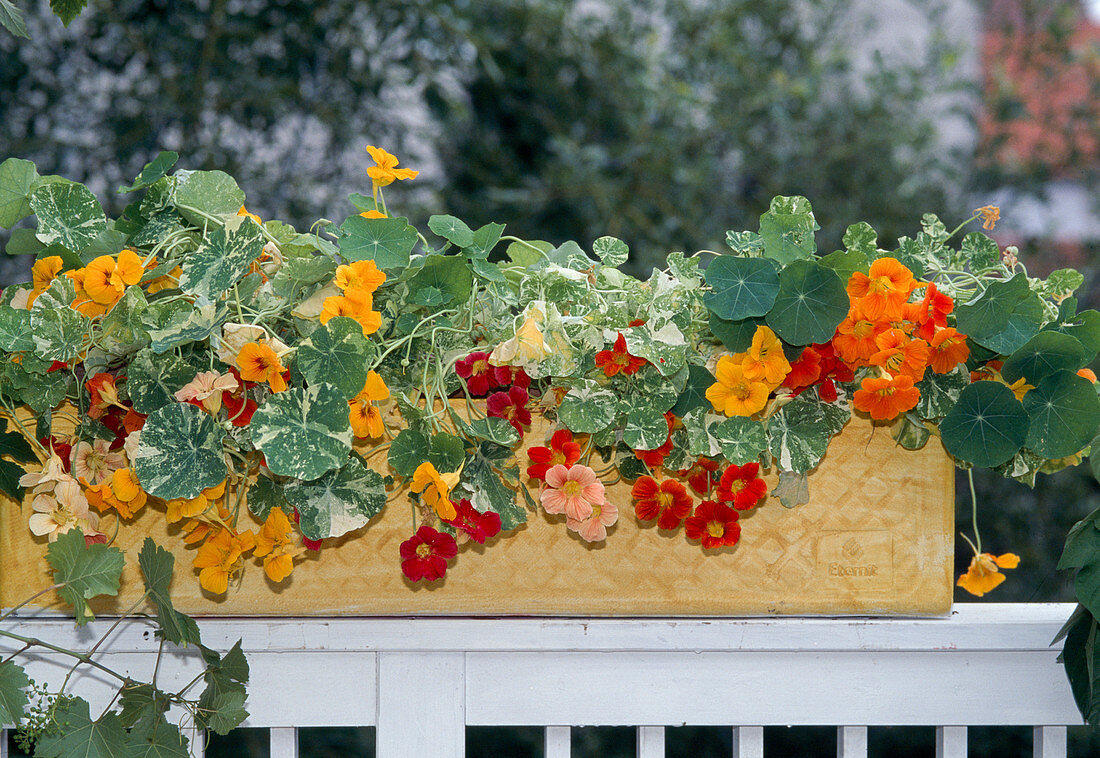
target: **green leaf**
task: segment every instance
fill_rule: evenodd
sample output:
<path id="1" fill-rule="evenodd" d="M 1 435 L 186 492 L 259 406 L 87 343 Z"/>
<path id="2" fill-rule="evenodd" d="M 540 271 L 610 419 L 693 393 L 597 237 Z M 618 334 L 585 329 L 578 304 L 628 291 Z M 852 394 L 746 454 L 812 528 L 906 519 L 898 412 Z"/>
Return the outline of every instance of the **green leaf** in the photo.
<path id="1" fill-rule="evenodd" d="M 0 460 L 0 492 L 4 493 L 17 502 L 21 502 L 25 495 L 25 489 L 18 484 L 19 479 L 25 473 L 21 467 L 14 463 L 4 460 Z"/>
<path id="2" fill-rule="evenodd" d="M 90 325 L 89 318 L 65 305 L 60 307 L 41 294 L 30 311 L 31 331 L 38 357 L 48 360 L 70 362 L 81 353 Z"/>
<path id="3" fill-rule="evenodd" d="M 119 589 L 119 583 L 125 561 L 121 550 L 101 544 L 86 545 L 83 533 L 78 529 L 70 529 L 47 547 L 47 561 L 53 569 L 54 582 L 65 585 L 58 590 L 59 596 L 73 607 L 77 625 L 83 625 L 94 618 L 87 601 L 99 595 L 117 596 Z"/>
<path id="4" fill-rule="evenodd" d="M 126 743 L 127 751 L 126 758 L 190 758 L 188 747 L 188 740 L 182 736 L 177 726 L 162 719 L 158 723 L 148 729 L 132 730 L 128 733 Z"/>
<path id="5" fill-rule="evenodd" d="M 509 447 L 515 444 L 519 439 L 519 435 L 515 428 L 507 421 L 498 417 L 487 417 L 473 421 L 466 427 L 470 436 L 504 446 Z"/>
<path id="6" fill-rule="evenodd" d="M 434 215 L 429 218 L 428 225 L 432 232 L 446 239 L 459 248 L 468 248 L 474 244 L 473 232 L 468 225 L 453 216 L 447 215 Z"/>
<path id="7" fill-rule="evenodd" d="M 1065 666 L 1066 672 L 1076 704 L 1084 718 L 1091 712 L 1095 700 L 1100 699 L 1100 691 L 1093 695 L 1093 683 L 1090 671 L 1094 670 L 1096 661 L 1095 646 L 1088 644 L 1095 639 L 1097 626 L 1093 616 L 1078 605 L 1079 613 L 1075 611 L 1066 630 L 1062 653 L 1059 659 Z"/>
<path id="8" fill-rule="evenodd" d="M 1085 349 L 1085 363 L 1091 362 L 1100 350 L 1100 312 L 1093 310 L 1087 310 L 1068 317 L 1061 323 L 1050 325 L 1044 329 L 1053 331 L 1071 336 L 1078 340 Z"/>
<path id="9" fill-rule="evenodd" d="M 730 352 L 735 353 L 747 351 L 750 347 L 757 328 L 763 323 L 763 319 L 747 319 L 740 321 L 729 321 L 720 318 L 712 312 L 709 315 L 709 328 L 712 333 Z"/>
<path id="10" fill-rule="evenodd" d="M 821 258 L 820 264 L 836 272 L 842 282 L 847 283 L 853 274 L 858 271 L 864 273 L 869 272 L 869 261 L 865 253 L 854 251 L 836 251 Z"/>
<path id="11" fill-rule="evenodd" d="M 1046 377 L 1060 370 L 1076 371 L 1083 366 L 1087 354 L 1082 344 L 1074 337 L 1056 332 L 1044 331 L 1029 340 L 1009 357 L 1004 363 L 1001 370 L 1002 377 L 1009 383 L 1013 383 L 1022 377 L 1031 385 L 1036 386 Z"/>
<path id="12" fill-rule="evenodd" d="M 848 252 L 862 255 L 865 261 L 870 257 L 877 256 L 877 234 L 871 225 L 865 222 L 858 222 L 847 227 L 842 239 L 842 243 Z"/>
<path id="13" fill-rule="evenodd" d="M 1021 273 L 1006 282 L 992 281 L 979 296 L 964 304 L 957 304 L 955 310 L 958 331 L 969 336 L 976 341 L 996 335 L 1004 330 L 1015 307 L 1029 292 L 1026 275 Z"/>
<path id="14" fill-rule="evenodd" d="M 34 451 L 19 432 L 12 431 L 0 433 L 0 455 L 5 455 L 10 456 L 17 461 L 25 463 L 37 461 Z"/>
<path id="15" fill-rule="evenodd" d="M 272 396 L 255 412 L 250 426 L 254 445 L 264 453 L 268 468 L 277 475 L 311 480 L 341 466 L 347 461 L 351 446 L 351 430 L 349 425 L 347 401 L 337 388 L 327 383 L 319 383 L 304 389 L 292 388 Z"/>
<path id="16" fill-rule="evenodd" d="M 0 661 L 0 726 L 14 726 L 21 723 L 25 709 L 29 702 L 26 690 L 30 685 L 30 681 L 26 675 L 24 669 L 10 660 Z"/>
<path id="17" fill-rule="evenodd" d="M 90 263 L 97 257 L 105 255 L 114 256 L 127 247 L 128 235 L 118 230 L 109 228 L 99 233 L 97 237 L 80 250 L 80 258 L 83 263 Z"/>
<path id="18" fill-rule="evenodd" d="M 492 250 L 498 243 L 505 229 L 505 225 L 496 223 L 487 223 L 473 233 L 473 244 L 467 252 L 482 258 L 487 257 Z"/>
<path id="19" fill-rule="evenodd" d="M 978 271 L 994 267 L 1000 260 L 1000 250 L 998 244 L 991 238 L 979 232 L 971 232 L 964 236 L 960 248 L 961 252 L 966 259 L 971 271 Z"/>
<path id="20" fill-rule="evenodd" d="M 773 198 L 769 210 L 760 217 L 760 233 L 764 246 L 764 252 L 767 257 L 786 265 L 796 260 L 810 258 L 816 250 L 814 231 L 819 228 L 814 218 L 809 201 L 800 196 L 786 197 L 781 196 Z"/>
<path id="21" fill-rule="evenodd" d="M 621 265 L 627 261 L 629 256 L 629 248 L 627 244 L 618 238 L 607 236 L 602 236 L 593 241 L 593 253 L 601 260 L 604 265 L 616 267 Z"/>
<path id="22" fill-rule="evenodd" d="M 36 758 L 124 758 L 130 754 L 126 746 L 127 733 L 116 713 L 108 712 L 93 722 L 90 717 L 88 702 L 81 698 L 63 698 L 58 700 L 53 716 L 60 729 L 44 731 L 37 740 L 34 754 Z"/>
<path id="23" fill-rule="evenodd" d="M 1056 459 L 1073 455 L 1084 449 L 1094 438 L 1100 425 L 1100 401 L 1091 382 L 1067 370 L 1060 370 L 1046 377 L 1032 390 L 1025 395 L 1022 402 L 1031 419 L 1025 446 L 1047 459 Z"/>
<path id="24" fill-rule="evenodd" d="M 669 432 L 668 425 L 662 412 L 654 408 L 645 406 L 632 408 L 627 414 L 626 425 L 623 431 L 623 442 L 633 449 L 638 450 L 652 450 L 660 447 L 666 442 Z"/>
<path id="25" fill-rule="evenodd" d="M 248 717 L 248 713 L 244 706 L 246 698 L 245 692 L 237 690 L 230 690 L 217 695 L 205 706 L 208 712 L 202 714 L 205 725 L 217 734 L 224 736 L 236 728 Z"/>
<path id="26" fill-rule="evenodd" d="M 29 311 L 21 309 L 15 309 L 8 306 L 0 306 L 0 350 L 8 352 L 20 352 L 34 350 L 35 344 L 31 332 L 31 315 Z"/>
<path id="27" fill-rule="evenodd" d="M 780 290 L 779 276 L 771 262 L 758 258 L 739 258 L 732 256 L 722 256 L 711 261 L 704 273 L 705 281 L 711 288 L 711 292 L 704 294 L 704 304 L 717 316 L 728 321 L 737 321 L 748 318 L 763 316 L 770 311 Z"/>
<path id="28" fill-rule="evenodd" d="M 294 369 L 311 385 L 327 382 L 335 387 L 349 400 L 353 398 L 364 388 L 368 372 L 367 368 L 377 354 L 377 349 L 362 335 L 362 327 L 354 320 L 344 317 L 335 317 L 319 327 L 299 346 L 294 358 Z"/>
<path id="29" fill-rule="evenodd" d="M 504 284 L 508 281 L 498 264 L 477 258 L 471 258 L 469 262 L 471 271 L 476 275 L 488 281 L 500 284 Z"/>
<path id="30" fill-rule="evenodd" d="M 562 400 L 558 410 L 558 418 L 567 428 L 576 433 L 595 433 L 603 430 L 613 423 L 616 417 L 618 405 L 617 396 L 611 391 L 602 387 L 596 382 L 584 379 L 582 384 L 571 389 Z"/>
<path id="31" fill-rule="evenodd" d="M 191 342 L 205 339 L 218 329 L 225 315 L 224 307 L 221 311 L 216 304 L 211 303 L 197 307 L 184 300 L 155 300 L 149 304 L 140 317 L 150 339 L 150 346 L 154 353 L 161 354 L 175 347 Z"/>
<path id="32" fill-rule="evenodd" d="M 503 532 L 512 530 L 527 522 L 527 513 L 524 507 L 517 502 L 517 493 L 505 485 L 500 476 L 487 459 L 477 454 L 463 470 L 463 475 L 461 488 L 466 493 L 474 508 L 482 512 L 490 510 L 500 514 Z"/>
<path id="33" fill-rule="evenodd" d="M 1100 562 L 1088 564 L 1079 570 L 1075 578 L 1074 588 L 1077 599 L 1094 617 L 1100 613 Z"/>
<path id="34" fill-rule="evenodd" d="M 388 463 L 392 470 L 401 477 L 411 477 L 419 465 L 426 461 L 429 451 L 429 439 L 423 434 L 412 429 L 403 429 L 394 439 L 388 452 Z"/>
<path id="35" fill-rule="evenodd" d="M 761 422 L 745 417 L 730 417 L 718 424 L 715 430 L 715 436 L 721 446 L 722 454 L 730 463 L 741 466 L 760 459 L 761 454 L 768 448 L 768 437 L 764 426 Z"/>
<path id="36" fill-rule="evenodd" d="M 1100 563 L 1100 508 L 1097 508 L 1073 526 L 1068 533 L 1063 551 L 1056 568 L 1060 570 L 1079 568 L 1092 563 Z"/>
<path id="37" fill-rule="evenodd" d="M 369 468 L 360 456 L 352 455 L 342 467 L 311 481 L 291 481 L 285 487 L 284 492 L 287 502 L 299 510 L 299 526 L 304 536 L 310 539 L 337 537 L 364 526 L 386 506 L 386 493 L 382 475 Z"/>
<path id="38" fill-rule="evenodd" d="M 118 192 L 122 194 L 133 192 L 151 185 L 165 175 L 175 164 L 179 157 L 178 153 L 171 151 L 162 151 L 151 161 L 144 166 L 142 170 L 130 186 L 120 186 Z"/>
<path id="39" fill-rule="evenodd" d="M 59 182 L 45 184 L 34 189 L 30 195 L 30 208 L 38 217 L 37 238 L 45 244 L 57 243 L 74 252 L 79 252 L 107 229 L 107 220 L 102 207 L 92 192 L 85 186 L 72 182 Z"/>
<path id="40" fill-rule="evenodd" d="M 25 228 L 13 229 L 5 247 L 5 253 L 10 256 L 29 255 L 36 255 L 46 247 L 38 240 L 34 229 Z"/>
<path id="41" fill-rule="evenodd" d="M 193 644 L 197 645 L 201 642 L 199 628 L 192 618 L 175 610 L 170 598 L 170 589 L 174 568 L 174 557 L 172 553 L 156 545 L 151 538 L 146 537 L 139 555 L 139 564 L 150 599 L 157 605 L 158 611 L 157 620 L 165 639 L 178 645 Z"/>
<path id="42" fill-rule="evenodd" d="M 962 390 L 954 407 L 940 424 L 941 439 L 946 450 L 957 459 L 981 467 L 997 466 L 1011 459 L 1023 445 L 1027 436 L 1029 421 L 1026 411 L 1010 389 L 999 382 L 984 381 L 974 383 Z"/>
<path id="43" fill-rule="evenodd" d="M 412 302 L 418 302 L 417 297 L 419 291 L 433 288 L 443 294 L 443 299 L 436 305 L 444 305 L 462 303 L 470 297 L 473 280 L 471 272 L 464 257 L 432 255 L 426 258 L 423 267 L 408 282 Z M 423 306 L 429 303 L 420 302 Z"/>
<path id="44" fill-rule="evenodd" d="M 271 509 L 276 506 L 288 514 L 292 511 L 284 495 L 284 485 L 278 483 L 267 477 L 260 477 L 256 483 L 248 490 L 247 505 L 250 512 L 261 522 L 266 521 Z"/>
<path id="45" fill-rule="evenodd" d="M 771 494 L 778 499 L 783 506 L 789 509 L 809 502 L 808 474 L 781 470 L 778 476 L 778 482 Z"/>
<path id="46" fill-rule="evenodd" d="M 711 412 L 706 407 L 700 407 L 686 413 L 682 420 L 688 443 L 688 452 L 692 455 L 703 455 L 713 457 L 721 454 L 721 446 L 717 439 L 717 427 L 724 417 Z"/>
<path id="47" fill-rule="evenodd" d="M 27 31 L 22 11 L 9 0 L 0 0 L 0 26 L 2 26 L 15 36 L 27 39 L 31 39 Z"/>
<path id="48" fill-rule="evenodd" d="M 245 195 L 231 176 L 219 170 L 211 171 L 178 171 L 175 175 L 177 181 L 175 197 L 175 204 L 180 213 L 193 225 L 203 229 L 211 218 L 220 219 L 235 216 L 244 203 Z"/>
<path id="49" fill-rule="evenodd" d="M 715 378 L 705 367 L 689 363 L 688 369 L 689 373 L 687 382 L 671 411 L 680 418 L 690 411 L 700 407 L 709 409 L 712 405 L 705 395 L 707 389 L 715 383 Z"/>
<path id="50" fill-rule="evenodd" d="M 970 337 L 973 341 L 1001 355 L 1010 355 L 1038 333 L 1044 314 L 1043 302 L 1036 293 L 1029 291 L 1011 310 L 1005 327 L 1000 332 L 986 337 Z"/>
<path id="51" fill-rule="evenodd" d="M 139 287 L 132 286 L 127 288 L 122 297 L 103 319 L 98 330 L 97 341 L 99 346 L 104 352 L 117 356 L 128 355 L 149 342 L 149 338 L 142 322 L 142 317 L 148 306 L 144 291 Z"/>
<path id="52" fill-rule="evenodd" d="M 440 473 L 448 473 L 458 471 L 464 462 L 466 453 L 465 444 L 461 438 L 447 433 L 439 433 L 432 436 L 430 442 L 430 447 L 427 458 Z"/>
<path id="53" fill-rule="evenodd" d="M 88 0 L 50 0 L 50 8 L 62 21 L 65 28 L 77 17 L 87 4 Z"/>
<path id="54" fill-rule="evenodd" d="M 764 242 L 762 237 L 758 233 L 749 231 L 727 231 L 726 236 L 726 243 L 735 254 L 757 257 L 763 254 L 764 250 Z"/>
<path id="55" fill-rule="evenodd" d="M 339 243 L 340 255 L 349 262 L 361 260 L 373 260 L 380 269 L 404 268 L 409 265 L 411 252 L 417 240 L 416 230 L 411 227 L 404 218 L 368 219 L 355 215 L 345 220 L 339 229 L 345 236 Z"/>
<path id="56" fill-rule="evenodd" d="M 129 365 L 126 386 L 126 390 L 136 411 L 145 414 L 149 414 L 163 407 L 177 403 L 174 394 L 195 378 L 197 372 L 195 368 L 174 354 L 156 355 L 151 349 L 143 349 L 137 353 Z"/>
<path id="57" fill-rule="evenodd" d="M 521 242 L 511 242 L 506 249 L 506 255 L 515 264 L 527 267 L 544 260 L 554 247 L 550 242 L 539 240 Z"/>
<path id="58" fill-rule="evenodd" d="M 929 371 L 923 380 L 916 384 L 920 397 L 916 410 L 920 417 L 924 419 L 934 419 L 941 418 L 949 412 L 957 400 L 961 391 L 971 383 L 969 373 L 964 364 L 945 374 L 939 374 Z"/>
<path id="59" fill-rule="evenodd" d="M 149 415 L 141 432 L 139 445 L 132 462 L 134 472 L 146 493 L 165 499 L 196 497 L 204 489 L 220 484 L 228 476 L 222 448 L 223 430 L 218 427 L 211 416 L 199 408 L 187 403 L 174 403 L 158 409 Z M 266 458 L 270 465 L 271 455 Z"/>
<path id="60" fill-rule="evenodd" d="M 796 261 L 786 267 L 779 276 L 780 286 L 774 305 L 766 317 L 766 322 L 781 339 L 792 345 L 804 345 L 827 342 L 832 338 L 837 327 L 849 311 L 849 300 L 844 284 L 834 271 L 812 261 Z"/>
<path id="61" fill-rule="evenodd" d="M 914 419 L 908 414 L 903 414 L 901 421 L 892 432 L 892 438 L 902 447 L 908 450 L 918 450 L 924 448 L 932 433 L 925 425 Z"/>
<path id="62" fill-rule="evenodd" d="M 29 198 L 31 189 L 38 177 L 36 167 L 32 162 L 15 158 L 8 158 L 0 164 L 0 227 L 10 229 L 15 223 L 32 214 Z"/>
<path id="63" fill-rule="evenodd" d="M 194 295 L 202 301 L 212 301 L 231 288 L 247 272 L 250 265 L 262 253 L 264 242 L 260 229 L 251 219 L 247 219 L 234 231 L 230 232 L 223 228 L 215 229 L 198 248 L 184 259 L 179 286 L 186 293 Z"/>
<path id="64" fill-rule="evenodd" d="M 1052 271 L 1040 286 L 1040 293 L 1046 296 L 1061 299 L 1073 294 L 1084 282 L 1084 275 L 1071 267 Z"/>
<path id="65" fill-rule="evenodd" d="M 804 395 L 800 395 L 781 409 L 768 420 L 767 429 L 770 453 L 781 471 L 792 471 L 796 473 L 805 473 L 816 467 L 825 454 L 833 432 L 823 404 Z"/>

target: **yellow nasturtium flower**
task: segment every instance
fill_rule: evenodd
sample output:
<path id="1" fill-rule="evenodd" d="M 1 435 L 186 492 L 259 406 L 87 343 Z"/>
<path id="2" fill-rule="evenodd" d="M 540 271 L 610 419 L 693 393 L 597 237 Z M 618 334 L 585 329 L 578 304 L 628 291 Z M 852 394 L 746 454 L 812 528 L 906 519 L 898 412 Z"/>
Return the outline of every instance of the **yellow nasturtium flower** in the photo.
<path id="1" fill-rule="evenodd" d="M 381 413 L 374 403 L 387 399 L 390 395 L 390 391 L 379 374 L 371 369 L 368 374 L 364 387 L 349 403 L 349 422 L 354 435 L 359 438 L 374 438 L 381 437 L 384 433 L 385 428 Z"/>
<path id="2" fill-rule="evenodd" d="M 430 462 L 424 462 L 415 470 L 409 487 L 413 492 L 420 493 L 423 500 L 434 509 L 441 519 L 446 520 L 453 519 L 457 513 L 454 505 L 449 498 L 450 488 L 441 475 Z"/>
<path id="3" fill-rule="evenodd" d="M 293 539 L 293 528 L 288 518 L 281 508 L 273 507 L 255 539 L 255 549 L 253 555 L 258 558 L 263 558 L 264 571 L 272 582 L 281 582 L 292 573 L 294 558 L 306 549 Z"/>
<path id="4" fill-rule="evenodd" d="M 742 363 L 732 356 L 724 355 L 718 359 L 716 370 L 716 383 L 707 388 L 705 395 L 712 404 L 716 412 L 723 413 L 727 416 L 750 416 L 760 411 L 766 406 L 770 392 L 770 386 L 761 380 L 750 379 L 746 374 Z"/>
<path id="5" fill-rule="evenodd" d="M 405 168 L 396 168 L 400 161 L 395 156 L 383 149 L 367 145 L 366 150 L 377 165 L 369 168 L 367 172 L 369 177 L 377 188 L 387 186 L 396 180 L 415 179 L 418 175 L 418 171 Z"/>
<path id="6" fill-rule="evenodd" d="M 980 597 L 998 586 L 1005 581 L 1005 576 L 999 569 L 1013 569 L 1018 566 L 1020 559 L 1018 555 L 1010 553 L 997 556 L 987 553 L 982 553 L 973 558 L 967 572 L 960 577 L 957 584 L 964 589 L 974 595 Z"/>
<path id="7" fill-rule="evenodd" d="M 763 381 L 773 389 L 780 385 L 791 369 L 783 351 L 782 343 L 769 327 L 761 325 L 757 327 L 753 337 L 751 346 L 742 358 L 742 365 L 745 377 L 754 381 Z"/>

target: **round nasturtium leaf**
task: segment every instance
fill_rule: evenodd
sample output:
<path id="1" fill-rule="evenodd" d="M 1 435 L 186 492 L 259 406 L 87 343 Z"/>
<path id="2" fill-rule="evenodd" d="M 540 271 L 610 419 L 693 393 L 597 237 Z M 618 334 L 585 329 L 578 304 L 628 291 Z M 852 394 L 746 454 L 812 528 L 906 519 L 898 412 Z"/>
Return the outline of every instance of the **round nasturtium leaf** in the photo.
<path id="1" fill-rule="evenodd" d="M 253 443 L 263 452 L 269 469 L 277 475 L 307 480 L 316 479 L 323 474 L 344 464 L 350 454 L 352 434 L 349 424 L 347 399 L 333 385 L 320 383 L 303 389 L 293 388 L 271 396 L 255 413 L 250 425 Z"/>
<path id="2" fill-rule="evenodd" d="M 149 414 L 164 406 L 177 403 L 174 394 L 196 377 L 197 370 L 174 354 L 155 355 L 153 351 L 147 348 L 142 350 L 136 355 L 128 368 L 127 379 L 125 386 L 135 410 L 141 413 Z"/>
<path id="3" fill-rule="evenodd" d="M 363 390 L 367 377 L 367 367 L 376 353 L 372 343 L 364 337 L 359 323 L 347 317 L 335 317 L 311 333 L 308 339 L 302 342 L 295 353 L 294 368 L 310 385 L 326 382 L 336 387 L 349 400 Z"/>
<path id="4" fill-rule="evenodd" d="M 669 428 L 663 412 L 647 405 L 631 408 L 627 414 L 626 426 L 623 432 L 623 441 L 634 450 L 652 450 L 660 447 L 668 440 Z"/>
<path id="5" fill-rule="evenodd" d="M 1005 360 L 1001 370 L 1002 377 L 1011 384 L 1022 377 L 1029 384 L 1036 386 L 1046 377 L 1060 370 L 1076 371 L 1084 365 L 1087 355 L 1086 351 L 1080 341 L 1070 335 L 1051 331 L 1044 331 L 1034 336 Z"/>
<path id="6" fill-rule="evenodd" d="M 741 258 L 730 255 L 724 255 L 712 260 L 703 274 L 712 291 L 703 296 L 705 305 L 720 318 L 732 321 L 738 321 L 747 318 L 763 316 L 771 309 L 779 290 L 779 276 L 773 263 L 762 258 Z"/>
<path id="7" fill-rule="evenodd" d="M 758 461 L 762 452 L 768 447 L 768 438 L 763 423 L 747 417 L 730 417 L 718 424 L 715 431 L 715 436 L 721 446 L 723 456 L 732 464 L 740 466 L 754 461 Z"/>
<path id="8" fill-rule="evenodd" d="M 224 433 L 215 423 L 212 417 L 200 408 L 186 403 L 174 403 L 160 408 L 149 415 L 140 435 L 140 443 L 132 461 L 133 469 L 143 489 L 151 495 L 165 499 L 197 497 L 202 490 L 219 484 L 227 477 L 227 471 L 221 444 Z"/>
<path id="9" fill-rule="evenodd" d="M 980 381 L 967 386 L 960 394 L 956 404 L 940 424 L 941 440 L 946 450 L 956 458 L 980 467 L 993 467 L 1008 461 L 1016 454 L 1025 442 L 1030 421 L 1025 408 L 1006 385 L 994 381 Z"/>
<path id="10" fill-rule="evenodd" d="M 1025 444 L 1027 448 L 1048 459 L 1056 459 L 1076 454 L 1090 444 L 1100 426 L 1100 401 L 1091 382 L 1067 370 L 1060 370 L 1048 376 L 1024 396 L 1023 405 L 1031 418 L 1031 422 Z"/>
<path id="11" fill-rule="evenodd" d="M 287 484 L 283 493 L 287 501 L 298 510 L 300 528 L 304 536 L 310 539 L 338 537 L 363 526 L 383 509 L 386 503 L 386 494 L 382 475 L 366 466 L 361 457 L 353 454 L 343 466 L 312 481 L 293 481 Z"/>
<path id="12" fill-rule="evenodd" d="M 614 421 L 617 414 L 618 406 L 616 395 L 609 390 L 601 388 L 599 384 L 593 381 L 585 381 L 581 387 L 575 387 L 563 398 L 558 410 L 558 418 L 568 429 L 576 433 L 596 433 L 606 428 Z"/>
<path id="13" fill-rule="evenodd" d="M 849 311 L 849 300 L 844 284 L 834 271 L 815 262 L 799 260 L 790 264 L 779 274 L 780 286 L 773 306 L 766 316 L 766 323 L 782 340 L 792 345 L 805 345 L 826 342 L 832 338 L 837 327 Z"/>
<path id="14" fill-rule="evenodd" d="M 392 470 L 400 476 L 407 477 L 412 476 L 418 466 L 425 462 L 428 458 L 430 447 L 429 439 L 422 433 L 413 429 L 404 429 L 395 438 L 391 444 L 388 454 L 388 462 Z"/>
<path id="15" fill-rule="evenodd" d="M 709 327 L 711 332 L 730 352 L 735 353 L 747 351 L 751 346 L 757 327 L 763 324 L 763 319 L 748 319 L 740 321 L 729 321 L 721 318 L 712 312 L 709 316 Z"/>

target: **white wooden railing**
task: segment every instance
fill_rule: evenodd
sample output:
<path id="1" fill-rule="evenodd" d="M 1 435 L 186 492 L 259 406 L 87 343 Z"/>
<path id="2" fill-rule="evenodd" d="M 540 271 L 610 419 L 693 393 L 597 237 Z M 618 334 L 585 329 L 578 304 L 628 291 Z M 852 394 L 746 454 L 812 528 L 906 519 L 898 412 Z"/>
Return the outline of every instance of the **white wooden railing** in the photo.
<path id="1" fill-rule="evenodd" d="M 248 726 L 270 729 L 272 758 L 298 756 L 297 728 L 317 726 L 376 726 L 377 758 L 463 757 L 466 725 L 544 725 L 547 758 L 569 757 L 571 725 L 636 725 L 638 758 L 664 756 L 665 725 L 731 725 L 735 757 L 762 756 L 764 725 L 837 725 L 837 755 L 848 758 L 867 755 L 867 725 L 936 725 L 937 756 L 966 756 L 968 725 L 1033 725 L 1035 756 L 1066 756 L 1067 725 L 1081 722 L 1051 639 L 1073 610 L 1065 604 L 958 604 L 950 617 L 930 619 L 834 618 L 691 619 L 431 618 L 204 619 L 200 623 L 205 644 L 225 650 L 241 637 L 251 668 Z M 159 644 L 142 621 L 125 622 L 99 651 L 105 662 L 136 677 L 151 675 Z M 74 647 L 87 646 L 109 628 L 110 620 L 100 619 L 81 631 L 65 620 L 22 616 L 19 631 Z M 194 654 L 175 654 L 160 663 L 159 681 L 165 689 L 191 681 L 199 667 Z M 69 664 L 44 654 L 29 664 L 30 676 L 47 682 Z M 105 707 L 106 685 L 89 669 L 75 690 Z"/>

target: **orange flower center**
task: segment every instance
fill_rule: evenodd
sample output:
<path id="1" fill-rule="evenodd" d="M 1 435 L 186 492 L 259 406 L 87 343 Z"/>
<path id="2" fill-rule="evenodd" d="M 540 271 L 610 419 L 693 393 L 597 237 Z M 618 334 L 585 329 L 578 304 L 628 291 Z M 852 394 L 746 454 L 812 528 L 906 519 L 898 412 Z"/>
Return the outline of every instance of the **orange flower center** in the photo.
<path id="1" fill-rule="evenodd" d="M 672 492 L 662 491 L 657 495 L 657 501 L 660 508 L 663 509 L 671 506 L 674 501 L 674 496 Z"/>
<path id="2" fill-rule="evenodd" d="M 862 320 L 854 323 L 852 331 L 853 335 L 860 338 L 865 338 L 872 334 L 874 329 L 874 324 L 870 321 L 866 320 Z"/>
<path id="3" fill-rule="evenodd" d="M 489 365 L 487 360 L 483 359 L 474 361 L 472 368 L 472 374 L 479 375 L 483 373 L 487 370 Z"/>
<path id="4" fill-rule="evenodd" d="M 721 538 L 724 534 L 725 529 L 723 523 L 716 521 L 708 522 L 706 529 L 709 535 L 715 538 Z"/>
<path id="5" fill-rule="evenodd" d="M 421 558 L 426 558 L 430 556 L 432 552 L 431 547 L 426 542 L 416 547 L 416 555 Z"/>

